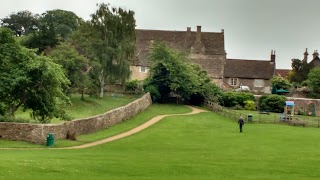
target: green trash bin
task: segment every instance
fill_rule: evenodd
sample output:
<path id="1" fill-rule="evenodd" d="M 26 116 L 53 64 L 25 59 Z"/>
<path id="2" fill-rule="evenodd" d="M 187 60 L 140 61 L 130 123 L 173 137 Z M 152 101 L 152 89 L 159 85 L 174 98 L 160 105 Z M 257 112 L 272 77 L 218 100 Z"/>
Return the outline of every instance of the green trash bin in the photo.
<path id="1" fill-rule="evenodd" d="M 253 118 L 252 114 L 248 114 L 247 116 L 248 122 L 252 122 L 252 116 Z"/>
<path id="2" fill-rule="evenodd" d="M 54 145 L 54 133 L 48 133 L 47 138 L 47 146 L 49 146 L 50 147 Z"/>

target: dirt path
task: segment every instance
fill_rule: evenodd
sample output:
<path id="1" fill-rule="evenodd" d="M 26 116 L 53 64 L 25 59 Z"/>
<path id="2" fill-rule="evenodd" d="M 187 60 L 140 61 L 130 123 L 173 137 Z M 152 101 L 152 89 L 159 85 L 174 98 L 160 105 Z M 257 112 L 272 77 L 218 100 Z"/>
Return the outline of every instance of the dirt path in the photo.
<path id="1" fill-rule="evenodd" d="M 151 119 L 143 124 L 128 131 L 114 136 L 110 137 L 97 141 L 89 143 L 76 146 L 59 148 L 50 148 L 53 149 L 81 149 L 99 145 L 102 144 L 113 141 L 132 135 L 141 131 L 151 126 L 159 121 L 165 117 L 171 116 L 182 115 L 190 115 L 199 113 L 204 112 L 208 112 L 191 106 L 187 106 L 192 109 L 192 112 L 184 114 L 177 114 L 163 115 L 159 115 Z M 32 150 L 47 149 L 49 148 L 0 148 L 0 150 Z"/>

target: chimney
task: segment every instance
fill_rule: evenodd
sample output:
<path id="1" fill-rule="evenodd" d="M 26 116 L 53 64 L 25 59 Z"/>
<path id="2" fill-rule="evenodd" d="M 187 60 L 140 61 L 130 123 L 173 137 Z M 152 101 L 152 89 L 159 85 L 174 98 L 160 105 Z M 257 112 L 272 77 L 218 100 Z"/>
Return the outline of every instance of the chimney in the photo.
<path id="1" fill-rule="evenodd" d="M 315 50 L 313 54 L 311 55 L 313 55 L 313 59 L 314 59 L 319 56 L 318 50 Z"/>
<path id="2" fill-rule="evenodd" d="M 271 62 L 275 62 L 276 54 L 275 56 L 275 51 L 271 50 L 271 56 L 270 60 Z"/>
<path id="3" fill-rule="evenodd" d="M 306 47 L 306 50 L 304 54 L 304 57 L 303 61 L 307 62 L 308 58 L 309 53 L 308 55 L 308 49 Z"/>
<path id="4" fill-rule="evenodd" d="M 190 36 L 191 34 L 191 27 L 187 27 L 187 35 Z"/>
<path id="5" fill-rule="evenodd" d="M 196 39 L 197 42 L 200 42 L 201 40 L 201 26 L 197 26 Z"/>

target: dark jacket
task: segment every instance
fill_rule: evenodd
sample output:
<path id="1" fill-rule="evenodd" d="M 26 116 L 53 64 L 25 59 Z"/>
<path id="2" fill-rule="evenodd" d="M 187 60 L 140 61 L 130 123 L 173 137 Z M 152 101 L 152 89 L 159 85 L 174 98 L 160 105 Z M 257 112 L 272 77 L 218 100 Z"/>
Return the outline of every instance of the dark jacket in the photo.
<path id="1" fill-rule="evenodd" d="M 241 117 L 238 121 L 239 126 L 240 125 L 244 125 L 244 121 Z"/>

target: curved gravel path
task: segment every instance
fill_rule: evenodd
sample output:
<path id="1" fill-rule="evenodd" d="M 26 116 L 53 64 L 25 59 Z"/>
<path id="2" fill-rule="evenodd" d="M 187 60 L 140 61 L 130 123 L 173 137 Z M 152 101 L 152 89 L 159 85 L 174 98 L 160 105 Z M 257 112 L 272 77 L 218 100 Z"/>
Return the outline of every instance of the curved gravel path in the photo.
<path id="1" fill-rule="evenodd" d="M 132 135 L 141 131 L 151 126 L 161 120 L 165 117 L 171 116 L 182 115 L 188 115 L 197 114 L 203 112 L 207 112 L 209 111 L 199 109 L 191 106 L 187 106 L 192 109 L 192 112 L 184 114 L 177 114 L 159 115 L 155 117 L 154 117 L 148 121 L 143 124 L 136 127 L 126 132 L 110 137 L 104 139 L 89 143 L 76 146 L 69 147 L 55 148 L 0 148 L 0 150 L 31 150 L 50 149 L 81 149 L 95 146 L 113 141 Z"/>

